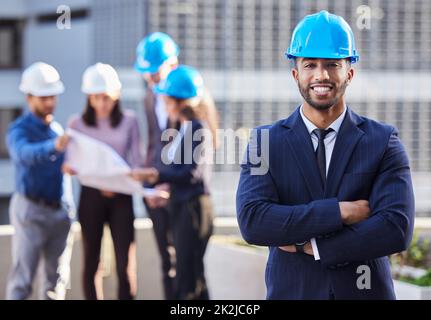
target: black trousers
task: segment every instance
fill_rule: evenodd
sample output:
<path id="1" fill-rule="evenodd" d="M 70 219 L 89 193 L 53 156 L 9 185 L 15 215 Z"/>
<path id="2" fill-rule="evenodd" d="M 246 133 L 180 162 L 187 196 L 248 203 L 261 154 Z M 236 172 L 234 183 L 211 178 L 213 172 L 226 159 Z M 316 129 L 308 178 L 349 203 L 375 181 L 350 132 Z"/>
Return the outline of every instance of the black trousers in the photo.
<path id="1" fill-rule="evenodd" d="M 161 259 L 162 265 L 162 272 L 164 293 L 165 299 L 171 300 L 175 298 L 173 285 L 173 279 L 170 275 L 169 272 L 173 267 L 170 251 L 169 253 L 169 247 L 173 246 L 172 241 L 172 236 L 170 223 L 169 218 L 169 212 L 167 207 L 154 208 L 150 208 L 144 201 L 148 213 L 153 225 L 154 234 L 156 239 L 157 245 Z"/>
<path id="2" fill-rule="evenodd" d="M 213 226 L 212 221 L 213 214 L 210 199 L 207 195 L 201 195 L 184 202 L 171 203 L 169 207 L 172 224 L 174 245 L 176 252 L 176 276 L 175 280 L 176 298 L 182 300 L 209 300 L 209 295 L 204 272 L 204 256 L 209 239 L 212 233 Z"/>
<path id="3" fill-rule="evenodd" d="M 118 299 L 125 300 L 133 299 L 127 270 L 129 262 L 129 249 L 134 240 L 134 228 L 133 224 L 134 220 L 132 197 L 128 195 L 118 194 L 111 198 L 104 197 L 99 190 L 83 186 L 81 192 L 78 210 L 78 215 L 82 231 L 84 258 L 83 282 L 84 294 L 86 299 L 93 300 L 97 299 L 96 291 L 94 281 L 96 273 L 98 269 L 100 259 L 101 241 L 103 233 L 104 224 L 108 223 L 110 228 L 115 251 L 116 265 L 119 286 L 118 289 Z"/>

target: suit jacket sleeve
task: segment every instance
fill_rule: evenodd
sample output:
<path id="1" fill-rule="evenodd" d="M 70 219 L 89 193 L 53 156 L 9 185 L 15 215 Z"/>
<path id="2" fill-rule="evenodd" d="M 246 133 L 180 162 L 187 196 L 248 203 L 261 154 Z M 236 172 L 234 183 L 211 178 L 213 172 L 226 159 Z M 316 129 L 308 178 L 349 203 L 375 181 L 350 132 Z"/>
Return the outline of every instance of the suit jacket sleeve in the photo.
<path id="1" fill-rule="evenodd" d="M 168 183 L 187 184 L 192 183 L 195 179 L 195 174 L 197 166 L 195 160 L 190 164 L 172 164 L 168 166 L 161 167 L 159 171 L 159 179 L 157 183 Z M 193 142 L 193 146 L 197 144 L 196 142 Z"/>
<path id="2" fill-rule="evenodd" d="M 404 149 L 398 137 L 397 132 L 393 130 L 388 141 L 387 147 L 381 163 L 379 171 L 370 194 L 369 203 L 372 214 L 368 219 L 354 225 L 346 226 L 340 231 L 330 236 L 317 239 L 317 245 L 320 255 L 322 264 L 327 266 L 347 263 L 353 261 L 359 261 L 373 259 L 405 250 L 411 240 L 414 221 L 414 198 L 408 158 Z"/>
<path id="3" fill-rule="evenodd" d="M 134 168 L 138 167 L 142 167 L 144 166 L 144 162 L 141 151 L 141 138 L 139 126 L 138 121 L 136 117 L 133 117 L 131 121 L 130 133 L 129 138 L 130 136 L 129 143 L 129 152 L 128 156 L 132 167 Z"/>
<path id="4" fill-rule="evenodd" d="M 302 205 L 293 205 L 281 204 L 272 175 L 281 173 L 272 173 L 267 160 L 263 158 L 257 166 L 248 156 L 255 153 L 261 154 L 261 135 L 259 129 L 256 134 L 252 136 L 248 145 L 245 160 L 242 166 L 237 194 L 237 216 L 242 236 L 247 242 L 258 245 L 271 246 L 280 246 L 308 240 L 318 235 L 336 231 L 342 228 L 342 224 L 338 201 L 336 198 L 318 200 Z M 265 174 L 253 174 L 253 170 L 260 166 L 259 171 Z"/>

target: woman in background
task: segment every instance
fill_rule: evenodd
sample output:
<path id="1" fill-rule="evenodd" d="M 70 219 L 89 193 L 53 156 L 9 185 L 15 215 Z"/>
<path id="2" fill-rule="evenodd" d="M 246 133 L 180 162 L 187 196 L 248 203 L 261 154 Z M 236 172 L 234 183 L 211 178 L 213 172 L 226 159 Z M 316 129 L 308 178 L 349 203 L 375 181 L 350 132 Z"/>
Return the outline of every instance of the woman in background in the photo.
<path id="1" fill-rule="evenodd" d="M 181 125 L 180 131 L 162 154 L 163 160 L 166 165 L 160 169 L 150 168 L 136 170 L 131 174 L 135 179 L 155 184 L 166 182 L 171 184 L 171 195 L 169 208 L 172 224 L 174 245 L 176 252 L 177 263 L 176 270 L 176 299 L 209 299 L 208 291 L 204 273 L 204 256 L 209 238 L 212 232 L 212 219 L 213 215 L 211 202 L 209 196 L 209 181 L 214 148 L 215 132 L 217 125 L 217 119 L 214 105 L 207 105 L 203 99 L 205 91 L 201 75 L 193 68 L 183 65 L 170 72 L 166 80 L 155 88 L 163 97 L 169 118 L 173 122 L 178 121 Z"/>
<path id="2" fill-rule="evenodd" d="M 78 216 L 82 231 L 84 255 L 83 283 L 85 298 L 93 300 L 104 297 L 96 294 L 95 277 L 99 265 L 102 236 L 105 222 L 109 224 L 115 251 L 116 266 L 119 286 L 118 291 L 118 299 L 125 300 L 134 298 L 136 289 L 135 276 L 130 277 L 128 268 L 130 263 L 129 257 L 133 257 L 133 253 L 134 239 L 134 216 L 132 200 L 132 196 L 82 186 L 78 210 Z M 140 153 L 140 138 L 138 122 L 134 114 L 129 111 L 123 111 L 120 106 L 120 96 L 121 84 L 114 68 L 106 64 L 98 63 L 87 68 L 83 75 L 82 90 L 87 96 L 87 104 L 82 115 L 74 116 L 69 123 L 69 127 L 81 133 L 85 134 L 110 146 L 134 169 L 143 165 L 143 159 Z"/>

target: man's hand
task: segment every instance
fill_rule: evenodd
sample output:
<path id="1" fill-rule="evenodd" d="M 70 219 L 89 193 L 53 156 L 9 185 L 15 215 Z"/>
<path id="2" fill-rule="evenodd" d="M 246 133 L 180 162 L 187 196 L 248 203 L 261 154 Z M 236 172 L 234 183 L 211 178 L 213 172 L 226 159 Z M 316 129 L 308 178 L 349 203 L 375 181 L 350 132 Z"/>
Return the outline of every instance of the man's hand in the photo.
<path id="1" fill-rule="evenodd" d="M 134 169 L 130 174 L 131 177 L 136 180 L 142 182 L 147 182 L 151 184 L 153 184 L 157 182 L 159 178 L 159 173 L 157 169 L 153 168 L 140 168 L 138 169 Z"/>
<path id="2" fill-rule="evenodd" d="M 292 253 L 296 253 L 296 249 L 295 245 L 288 245 L 286 246 L 280 246 L 279 249 L 280 249 L 287 252 Z M 312 243 L 308 242 L 304 245 L 304 253 L 308 255 L 314 256 L 311 244 Z"/>
<path id="3" fill-rule="evenodd" d="M 65 151 L 66 148 L 70 140 L 70 138 L 67 134 L 63 134 L 63 135 L 56 138 L 55 143 L 55 147 L 56 151 L 61 152 Z"/>
<path id="4" fill-rule="evenodd" d="M 362 221 L 368 218 L 370 214 L 369 204 L 367 200 L 356 200 L 358 201 L 344 202 L 339 202 L 340 211 L 342 220 L 344 224 L 349 225 L 357 223 Z"/>

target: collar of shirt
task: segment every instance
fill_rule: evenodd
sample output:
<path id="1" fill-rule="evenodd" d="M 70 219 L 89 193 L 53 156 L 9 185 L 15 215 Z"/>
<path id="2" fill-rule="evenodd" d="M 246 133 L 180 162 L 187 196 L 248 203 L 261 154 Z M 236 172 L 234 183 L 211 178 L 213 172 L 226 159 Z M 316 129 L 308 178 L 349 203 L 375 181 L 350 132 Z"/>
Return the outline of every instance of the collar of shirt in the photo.
<path id="1" fill-rule="evenodd" d="M 166 109 L 166 107 L 163 99 L 161 95 L 157 94 L 156 96 L 156 100 L 155 111 L 158 124 L 159 127 L 161 131 L 165 130 L 167 126 L 168 122 L 168 115 Z"/>
<path id="2" fill-rule="evenodd" d="M 176 152 L 181 143 L 181 141 L 183 138 L 189 126 L 190 122 L 191 121 L 186 121 L 182 123 L 180 129 L 178 133 L 175 137 L 168 151 L 168 160 L 172 162 L 174 160 Z"/>
<path id="3" fill-rule="evenodd" d="M 33 113 L 33 112 L 29 111 L 27 115 L 27 120 L 30 124 L 35 126 L 40 129 L 44 130 L 51 129 L 55 134 L 59 136 L 64 134 L 64 130 L 62 126 L 57 121 L 53 120 L 48 123 L 45 122 Z"/>
<path id="4" fill-rule="evenodd" d="M 332 128 L 334 131 L 337 135 L 339 131 L 342 123 L 345 117 L 346 112 L 348 107 L 344 106 L 344 109 L 341 115 L 330 124 L 326 129 Z M 300 114 L 303 121 L 310 135 L 312 134 L 313 130 L 317 129 L 317 126 L 316 126 L 304 115 L 303 110 L 303 105 L 301 105 L 300 108 Z"/>

